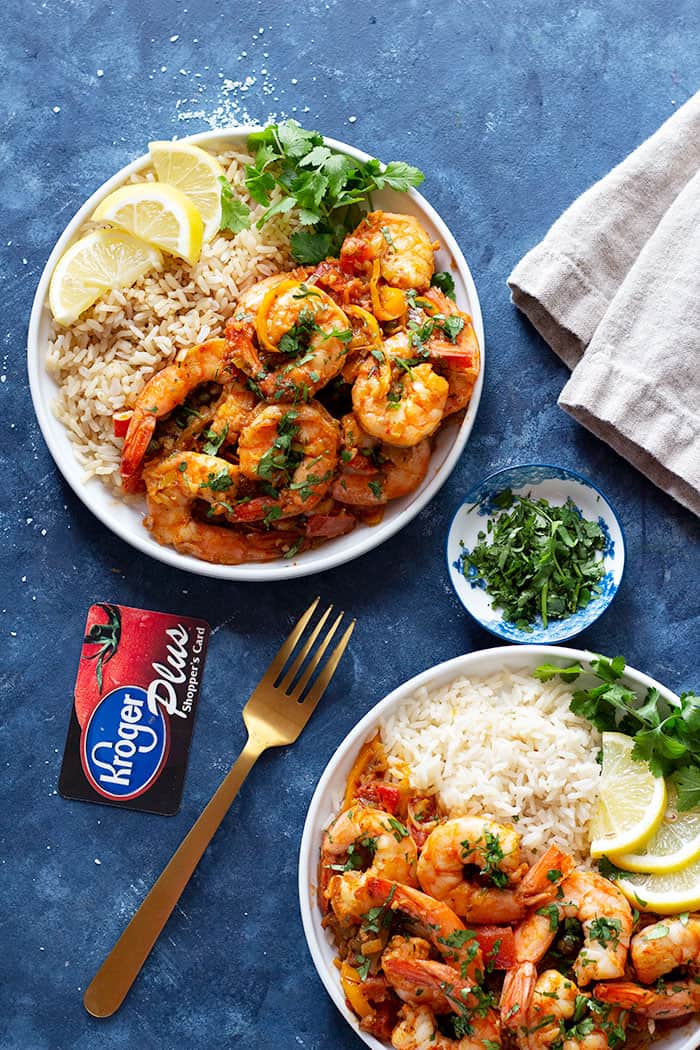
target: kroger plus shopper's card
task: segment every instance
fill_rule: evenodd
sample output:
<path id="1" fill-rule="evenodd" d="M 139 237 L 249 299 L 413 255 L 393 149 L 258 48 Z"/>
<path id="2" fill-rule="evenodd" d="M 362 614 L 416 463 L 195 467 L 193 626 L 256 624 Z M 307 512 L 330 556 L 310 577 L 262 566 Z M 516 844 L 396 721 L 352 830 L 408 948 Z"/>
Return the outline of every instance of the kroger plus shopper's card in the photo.
<path id="1" fill-rule="evenodd" d="M 180 803 L 210 630 L 209 625 L 202 620 L 98 602 L 89 609 L 74 694 L 74 701 L 59 782 L 59 792 L 65 797 L 169 815 L 176 813 Z"/>

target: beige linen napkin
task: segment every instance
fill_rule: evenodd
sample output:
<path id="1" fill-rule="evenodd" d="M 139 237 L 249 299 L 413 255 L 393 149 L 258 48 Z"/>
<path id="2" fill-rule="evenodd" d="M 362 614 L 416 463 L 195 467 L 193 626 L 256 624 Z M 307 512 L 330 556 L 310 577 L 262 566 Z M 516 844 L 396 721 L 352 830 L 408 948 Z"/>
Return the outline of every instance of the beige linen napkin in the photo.
<path id="1" fill-rule="evenodd" d="M 700 516 L 700 93 L 683 106 L 655 134 L 569 208 L 540 243 L 515 268 L 509 279 L 513 300 L 573 372 L 560 397 L 559 404 L 685 506 Z"/>

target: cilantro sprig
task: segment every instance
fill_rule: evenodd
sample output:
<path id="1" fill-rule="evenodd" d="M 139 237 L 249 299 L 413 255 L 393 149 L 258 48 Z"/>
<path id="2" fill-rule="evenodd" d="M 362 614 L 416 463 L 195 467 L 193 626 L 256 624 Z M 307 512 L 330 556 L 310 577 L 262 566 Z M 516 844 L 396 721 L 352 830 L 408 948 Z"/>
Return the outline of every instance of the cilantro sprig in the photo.
<path id="1" fill-rule="evenodd" d="M 327 256 L 338 252 L 346 234 L 356 227 L 365 211 L 370 194 L 385 187 L 402 192 L 419 185 L 425 177 L 420 170 L 405 163 L 394 161 L 384 166 L 376 159 L 361 162 L 328 148 L 319 132 L 302 128 L 295 120 L 289 120 L 271 125 L 248 136 L 248 147 L 254 157 L 253 163 L 246 166 L 246 189 L 254 201 L 264 207 L 265 211 L 256 224 L 259 229 L 274 215 L 283 214 L 297 207 L 302 228 L 291 235 L 291 251 L 294 259 L 301 264 L 315 264 Z M 229 185 L 222 184 L 223 225 L 236 232 L 250 224 L 249 211 L 243 203 L 232 198 Z M 273 203 L 272 196 L 276 190 L 277 198 Z"/>
<path id="2" fill-rule="evenodd" d="M 479 532 L 477 544 L 471 552 L 465 550 L 461 558 L 462 572 L 471 583 L 482 581 L 495 606 L 502 609 L 504 618 L 523 630 L 529 631 L 539 614 L 546 629 L 549 620 L 563 618 L 586 606 L 600 590 L 599 584 L 604 575 L 602 552 L 605 546 L 605 537 L 599 523 L 585 519 L 570 499 L 562 506 L 551 505 L 547 500 L 515 495 L 507 488 L 493 500 L 500 512 L 487 520 L 486 532 Z"/>
<path id="3" fill-rule="evenodd" d="M 609 657 L 598 655 L 591 659 L 591 671 L 601 684 L 587 689 L 575 690 L 570 707 L 573 712 L 584 717 L 601 731 L 618 731 L 634 738 L 632 757 L 639 761 L 646 761 L 653 775 L 669 777 L 676 790 L 678 810 L 685 811 L 700 805 L 700 696 L 691 691 L 681 694 L 678 703 L 666 701 L 655 687 L 649 687 L 643 700 L 621 681 L 627 664 L 623 656 Z M 532 674 L 545 683 L 557 675 L 567 682 L 574 681 L 587 670 L 578 662 L 563 668 L 550 664 L 541 664 Z"/>

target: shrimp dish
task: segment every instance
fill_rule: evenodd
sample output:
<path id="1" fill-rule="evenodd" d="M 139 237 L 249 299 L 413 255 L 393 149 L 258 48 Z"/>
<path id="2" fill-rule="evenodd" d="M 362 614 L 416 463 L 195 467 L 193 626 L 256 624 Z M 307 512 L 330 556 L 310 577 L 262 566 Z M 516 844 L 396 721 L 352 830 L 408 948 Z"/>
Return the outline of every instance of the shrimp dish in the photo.
<path id="1" fill-rule="evenodd" d="M 128 493 L 145 493 L 148 512 L 144 524 L 157 542 L 207 561 L 229 564 L 289 557 L 351 531 L 358 523 L 378 524 L 389 501 L 413 494 L 428 474 L 433 440 L 444 420 L 467 407 L 480 369 L 479 347 L 470 316 L 433 283 L 435 244 L 415 217 L 374 210 L 344 239 L 338 257 L 263 278 L 237 297 L 223 334 L 187 348 L 150 378 L 131 405 L 121 453 L 121 483 Z"/>
<path id="2" fill-rule="evenodd" d="M 323 832 L 318 868 L 317 897 L 323 926 L 335 946 L 338 976 L 347 1004 L 362 1030 L 398 1050 L 640 1050 L 700 1010 L 700 915 L 657 916 L 635 909 L 614 882 L 555 843 L 544 845 L 536 858 L 524 848 L 516 814 L 509 823 L 482 812 L 453 816 L 437 794 L 414 787 L 408 769 L 397 777 L 379 731 L 362 746 L 352 766 L 340 808 Z"/>

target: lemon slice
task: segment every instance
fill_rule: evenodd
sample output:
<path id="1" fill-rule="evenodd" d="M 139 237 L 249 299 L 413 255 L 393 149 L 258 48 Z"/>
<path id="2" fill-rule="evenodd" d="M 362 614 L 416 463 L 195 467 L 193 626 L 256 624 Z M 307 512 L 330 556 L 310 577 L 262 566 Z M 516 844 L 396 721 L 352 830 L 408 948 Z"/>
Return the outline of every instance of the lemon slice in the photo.
<path id="1" fill-rule="evenodd" d="M 92 216 L 93 221 L 111 223 L 126 230 L 168 253 L 184 259 L 192 265 L 198 258 L 202 247 L 203 224 L 197 208 L 186 195 L 174 187 L 158 182 L 146 182 L 123 186 L 112 193 L 100 203 Z"/>
<path id="2" fill-rule="evenodd" d="M 602 734 L 603 758 L 599 801 L 591 821 L 591 855 L 596 858 L 607 854 L 635 851 L 655 833 L 663 818 L 667 802 L 667 794 L 664 779 L 653 776 L 646 763 L 633 760 L 631 756 L 633 741 L 631 737 L 615 732 L 607 732 Z"/>
<path id="3" fill-rule="evenodd" d="M 616 884 L 635 907 L 661 914 L 674 914 L 697 909 L 700 905 L 700 858 L 676 871 L 662 874 L 636 873 L 617 878 Z"/>
<path id="4" fill-rule="evenodd" d="M 226 175 L 223 168 L 213 156 L 201 148 L 185 142 L 158 141 L 149 143 L 149 150 L 158 179 L 178 189 L 189 197 L 195 205 L 203 221 L 204 227 L 203 239 L 208 242 L 219 230 L 221 223 L 221 184 L 218 180 Z"/>
<path id="5" fill-rule="evenodd" d="M 617 868 L 632 872 L 663 874 L 674 872 L 688 865 L 700 857 L 700 808 L 695 808 L 685 812 L 678 812 L 675 791 L 671 788 L 669 792 L 668 804 L 663 819 L 656 832 L 646 843 L 635 852 L 617 853 L 609 856 Z"/>
<path id="6" fill-rule="evenodd" d="M 130 286 L 149 269 L 162 266 L 162 258 L 158 250 L 126 232 L 115 230 L 98 230 L 89 233 L 71 245 L 59 260 L 52 275 L 49 291 L 49 305 L 55 320 L 63 325 L 71 324 L 106 291 L 113 288 Z"/>

